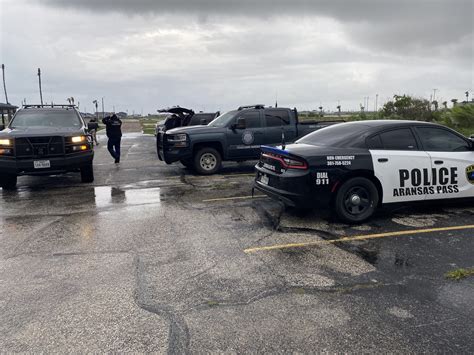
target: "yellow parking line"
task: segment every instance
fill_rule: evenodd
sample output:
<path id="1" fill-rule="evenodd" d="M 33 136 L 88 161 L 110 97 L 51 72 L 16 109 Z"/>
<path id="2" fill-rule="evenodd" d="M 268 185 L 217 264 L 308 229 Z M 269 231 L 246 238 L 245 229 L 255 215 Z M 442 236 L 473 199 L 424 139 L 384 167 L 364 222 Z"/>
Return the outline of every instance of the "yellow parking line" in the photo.
<path id="1" fill-rule="evenodd" d="M 340 242 L 346 242 L 362 240 L 381 238 L 427 233 L 448 231 L 459 230 L 474 229 L 474 225 L 464 225 L 462 226 L 458 226 L 437 228 L 400 231 L 384 233 L 364 235 L 349 237 L 345 237 L 337 239 L 331 240 L 322 240 L 313 242 L 297 243 L 285 244 L 245 249 L 244 252 L 248 254 L 257 252 L 261 251 L 278 250 L 290 248 L 294 248 L 311 246 L 318 245 L 328 244 L 332 244 Z"/>
<path id="2" fill-rule="evenodd" d="M 264 198 L 269 196 L 263 195 L 257 195 L 253 196 L 243 196 L 237 197 L 219 198 L 202 200 L 202 202 L 214 202 L 225 201 L 236 200 L 240 200 L 256 198 Z"/>

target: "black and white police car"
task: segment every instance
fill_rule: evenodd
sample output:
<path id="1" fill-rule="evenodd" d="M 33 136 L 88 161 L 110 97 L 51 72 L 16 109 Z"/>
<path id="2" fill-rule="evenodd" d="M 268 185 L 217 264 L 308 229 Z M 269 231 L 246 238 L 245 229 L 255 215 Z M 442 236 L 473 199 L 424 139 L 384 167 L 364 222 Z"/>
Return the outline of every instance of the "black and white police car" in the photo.
<path id="1" fill-rule="evenodd" d="M 256 167 L 255 188 L 274 198 L 282 201 L 287 205 L 305 208 L 320 206 L 332 206 L 340 219 L 353 224 L 370 218 L 379 204 L 400 203 L 415 201 L 474 198 L 474 141 L 465 137 L 446 127 L 432 123 L 413 121 L 385 120 L 376 120 L 344 123 L 319 130 L 300 139 L 293 144 L 279 148 L 262 146 L 260 160 Z"/>

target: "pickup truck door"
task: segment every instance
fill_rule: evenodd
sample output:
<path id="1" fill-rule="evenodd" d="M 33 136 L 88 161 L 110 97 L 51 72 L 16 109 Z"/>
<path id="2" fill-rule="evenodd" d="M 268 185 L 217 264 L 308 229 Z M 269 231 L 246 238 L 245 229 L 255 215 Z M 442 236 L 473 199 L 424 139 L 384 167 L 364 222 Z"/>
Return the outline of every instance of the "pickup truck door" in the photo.
<path id="1" fill-rule="evenodd" d="M 282 142 L 282 134 L 284 134 L 285 143 L 290 143 L 295 141 L 297 137 L 296 120 L 294 119 L 290 119 L 290 116 L 288 110 L 278 109 L 266 109 L 264 113 L 265 139 L 264 145 L 280 145 Z"/>
<path id="2" fill-rule="evenodd" d="M 419 125 L 416 129 L 425 150 L 431 159 L 431 167 L 436 177 L 435 193 L 427 196 L 427 199 L 444 199 L 474 197 L 474 152 L 471 147 L 471 143 L 454 133 L 446 129 L 435 127 L 420 127 Z"/>
<path id="3" fill-rule="evenodd" d="M 265 130 L 262 124 L 263 119 L 261 113 L 262 110 L 244 110 L 234 118 L 227 130 L 226 136 L 227 140 L 227 157 L 231 159 L 258 159 L 260 152 L 260 146 L 264 144 Z M 244 119 L 246 123 L 245 129 L 232 128 L 232 124 L 235 124 L 240 117 Z"/>

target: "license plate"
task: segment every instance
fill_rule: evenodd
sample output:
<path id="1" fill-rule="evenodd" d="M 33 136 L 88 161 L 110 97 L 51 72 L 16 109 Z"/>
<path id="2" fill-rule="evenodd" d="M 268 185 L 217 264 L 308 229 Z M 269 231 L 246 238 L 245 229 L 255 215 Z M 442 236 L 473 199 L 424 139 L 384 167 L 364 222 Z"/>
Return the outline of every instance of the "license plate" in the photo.
<path id="1" fill-rule="evenodd" d="M 269 181 L 269 177 L 266 175 L 262 175 L 260 178 L 260 182 L 265 185 L 268 185 Z"/>
<path id="2" fill-rule="evenodd" d="M 51 166 L 50 161 L 48 160 L 42 160 L 40 161 L 34 161 L 34 167 L 35 169 L 39 169 L 50 168 Z"/>

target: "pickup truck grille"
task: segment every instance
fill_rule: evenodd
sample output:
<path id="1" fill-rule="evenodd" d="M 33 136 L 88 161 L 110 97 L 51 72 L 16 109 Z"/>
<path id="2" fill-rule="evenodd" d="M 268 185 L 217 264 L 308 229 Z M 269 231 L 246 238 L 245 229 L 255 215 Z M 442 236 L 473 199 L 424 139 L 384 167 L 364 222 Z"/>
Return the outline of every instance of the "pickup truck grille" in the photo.
<path id="1" fill-rule="evenodd" d="M 65 151 L 63 137 L 59 136 L 55 136 L 51 137 L 29 137 L 17 138 L 15 141 L 15 154 L 17 158 L 41 158 L 59 156 L 64 155 Z"/>

